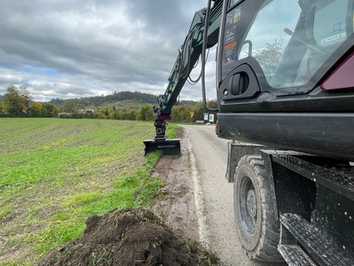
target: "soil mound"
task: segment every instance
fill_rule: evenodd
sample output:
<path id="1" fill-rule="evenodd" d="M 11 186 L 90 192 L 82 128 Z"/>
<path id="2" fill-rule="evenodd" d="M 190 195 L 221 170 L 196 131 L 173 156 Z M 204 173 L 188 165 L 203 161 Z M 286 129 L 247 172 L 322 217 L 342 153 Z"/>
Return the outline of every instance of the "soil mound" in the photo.
<path id="1" fill-rule="evenodd" d="M 206 251 L 199 245 L 195 243 L 191 243 L 179 238 L 150 211 L 141 209 L 137 210 L 130 210 L 116 211 L 105 215 L 101 217 L 95 216 L 88 219 L 86 223 L 87 225 L 85 232 L 82 238 L 57 251 L 51 253 L 38 265 L 86 265 L 161 265 L 217 265 L 217 259 Z"/>

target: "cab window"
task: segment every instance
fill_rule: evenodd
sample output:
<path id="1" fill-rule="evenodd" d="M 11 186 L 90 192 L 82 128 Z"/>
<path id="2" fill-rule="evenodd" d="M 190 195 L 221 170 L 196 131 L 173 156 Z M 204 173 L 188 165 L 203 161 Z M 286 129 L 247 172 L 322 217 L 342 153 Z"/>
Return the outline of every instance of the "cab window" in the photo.
<path id="1" fill-rule="evenodd" d="M 240 38 L 240 34 L 241 28 L 240 29 L 241 12 L 241 8 L 237 7 L 228 12 L 226 19 L 225 30 L 224 40 L 223 53 L 223 77 L 230 71 L 232 66 L 238 59 L 238 42 Z"/>
<path id="2" fill-rule="evenodd" d="M 240 37 L 237 32 L 230 33 L 229 31 L 239 30 L 237 26 L 239 22 L 237 8 L 227 14 L 225 30 L 223 74 L 230 70 L 230 65 L 241 59 L 254 58 L 259 64 L 270 87 L 278 89 L 303 86 L 308 83 L 318 70 L 325 65 L 330 56 L 337 51 L 345 41 L 353 35 L 353 0 L 266 0 L 262 5 L 251 24 Z"/>
<path id="3" fill-rule="evenodd" d="M 229 3 L 229 8 L 234 6 L 241 0 L 230 0 Z"/>

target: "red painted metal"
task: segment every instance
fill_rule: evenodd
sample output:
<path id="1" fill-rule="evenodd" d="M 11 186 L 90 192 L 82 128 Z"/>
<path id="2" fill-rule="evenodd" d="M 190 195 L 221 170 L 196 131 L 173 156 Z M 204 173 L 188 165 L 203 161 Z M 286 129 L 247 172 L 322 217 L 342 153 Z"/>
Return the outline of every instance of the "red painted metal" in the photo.
<path id="1" fill-rule="evenodd" d="M 322 89 L 327 91 L 334 90 L 343 89 L 354 88 L 354 52 L 348 57 L 340 64 L 338 66 L 330 76 L 325 80 L 321 86 Z"/>

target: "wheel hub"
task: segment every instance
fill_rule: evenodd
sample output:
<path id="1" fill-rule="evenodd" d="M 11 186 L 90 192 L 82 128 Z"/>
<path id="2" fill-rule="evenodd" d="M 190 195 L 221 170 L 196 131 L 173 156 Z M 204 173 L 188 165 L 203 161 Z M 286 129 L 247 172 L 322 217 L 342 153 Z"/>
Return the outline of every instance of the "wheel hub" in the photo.
<path id="1" fill-rule="evenodd" d="M 245 176 L 241 182 L 241 188 L 239 198 L 240 196 L 240 207 L 241 225 L 245 230 L 249 234 L 253 235 L 256 231 L 257 217 L 257 205 L 256 192 L 253 184 L 250 178 Z"/>
<path id="2" fill-rule="evenodd" d="M 257 207 L 256 206 L 256 197 L 254 189 L 250 189 L 247 194 L 247 200 L 246 202 L 247 206 L 247 210 L 250 216 L 255 220 L 257 212 L 256 211 Z"/>

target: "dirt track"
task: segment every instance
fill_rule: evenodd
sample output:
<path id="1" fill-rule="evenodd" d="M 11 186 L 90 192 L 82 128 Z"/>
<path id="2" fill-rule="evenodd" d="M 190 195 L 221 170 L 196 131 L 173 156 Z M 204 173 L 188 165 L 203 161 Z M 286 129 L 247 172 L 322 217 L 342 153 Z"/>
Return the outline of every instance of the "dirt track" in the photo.
<path id="1" fill-rule="evenodd" d="M 242 250 L 233 222 L 232 184 L 229 184 L 224 177 L 226 168 L 227 142 L 216 137 L 214 126 L 185 126 L 184 135 L 182 143 L 182 156 L 178 158 L 174 157 L 164 157 L 160 162 L 157 168 L 157 173 L 166 181 L 166 195 L 164 199 L 155 206 L 155 210 L 167 219 L 167 222 L 180 233 L 192 239 L 200 240 L 202 242 L 219 256 L 224 265 L 265 265 L 250 261 Z"/>

